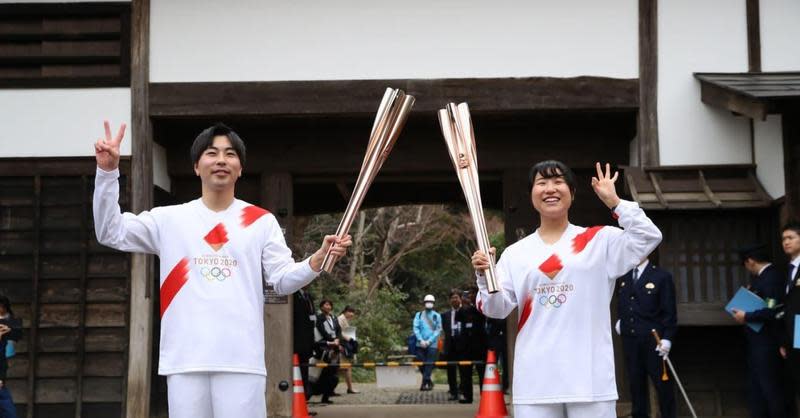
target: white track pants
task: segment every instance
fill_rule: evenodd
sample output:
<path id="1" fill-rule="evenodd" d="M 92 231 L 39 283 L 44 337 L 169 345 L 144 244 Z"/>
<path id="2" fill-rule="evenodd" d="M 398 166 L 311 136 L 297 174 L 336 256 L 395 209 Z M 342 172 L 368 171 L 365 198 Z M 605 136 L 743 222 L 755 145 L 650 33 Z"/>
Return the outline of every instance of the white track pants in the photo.
<path id="1" fill-rule="evenodd" d="M 229 373 L 219 372 L 209 373 L 200 372 L 196 373 L 181 373 L 167 376 L 168 394 L 169 418 L 266 418 L 266 403 L 265 399 L 266 377 L 261 375 L 241 373 Z"/>
<path id="2" fill-rule="evenodd" d="M 588 402 L 557 404 L 514 404 L 514 418 L 616 418 L 616 401 L 602 401 L 600 402 Z"/>

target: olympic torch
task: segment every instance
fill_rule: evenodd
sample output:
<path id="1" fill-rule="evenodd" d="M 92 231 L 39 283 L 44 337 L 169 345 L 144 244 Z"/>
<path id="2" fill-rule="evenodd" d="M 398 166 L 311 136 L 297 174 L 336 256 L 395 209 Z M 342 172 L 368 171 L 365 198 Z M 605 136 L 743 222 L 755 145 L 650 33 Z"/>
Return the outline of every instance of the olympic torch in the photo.
<path id="1" fill-rule="evenodd" d="M 489 251 L 490 247 L 481 198 L 478 171 L 476 147 L 471 117 L 467 103 L 456 104 L 450 102 L 444 109 L 440 109 L 438 114 L 441 128 L 451 159 L 466 199 L 476 236 L 479 249 L 489 257 L 489 267 L 485 272 L 489 294 L 499 291 L 495 270 L 494 258 Z"/>
<path id="2" fill-rule="evenodd" d="M 381 101 L 378 110 L 373 126 L 365 155 L 358 178 L 344 214 L 336 231 L 337 237 L 342 238 L 347 234 L 364 199 L 369 188 L 389 154 L 407 120 L 415 100 L 413 96 L 407 95 L 402 90 L 387 88 Z M 331 255 L 332 246 L 325 255 L 322 267 L 326 272 L 330 273 L 339 257 Z"/>

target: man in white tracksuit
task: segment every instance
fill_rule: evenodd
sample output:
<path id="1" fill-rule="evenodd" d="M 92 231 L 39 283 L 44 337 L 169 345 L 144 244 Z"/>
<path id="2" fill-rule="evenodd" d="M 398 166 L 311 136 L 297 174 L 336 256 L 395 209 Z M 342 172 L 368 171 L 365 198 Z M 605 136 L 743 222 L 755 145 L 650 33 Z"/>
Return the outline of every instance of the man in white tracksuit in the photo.
<path id="1" fill-rule="evenodd" d="M 125 124 L 113 138 L 107 121 L 104 137 L 95 143 L 97 169 L 93 202 L 93 210 L 96 234 L 101 244 L 123 251 L 157 254 L 160 260 L 160 301 L 161 323 L 159 374 L 167 376 L 170 418 L 213 418 L 266 417 L 265 393 L 266 371 L 264 360 L 263 277 L 281 294 L 289 294 L 305 286 L 318 275 L 326 250 L 333 245 L 333 254 L 343 256 L 350 243 L 349 236 L 341 240 L 333 236 L 326 236 L 320 249 L 303 262 L 294 262 L 275 217 L 266 210 L 234 198 L 235 183 L 242 173 L 246 147 L 240 137 L 225 125 L 218 124 L 203 131 L 192 144 L 191 154 L 195 172 L 202 182 L 202 197 L 180 205 L 160 207 L 139 214 L 121 213 L 119 203 L 119 146 L 124 135 Z"/>
<path id="2" fill-rule="evenodd" d="M 559 417 L 580 418 L 616 418 L 615 406 L 617 398 L 609 307 L 616 278 L 631 270 L 660 243 L 661 232 L 635 203 L 621 200 L 615 190 L 616 173 L 612 176 L 608 163 L 604 170 L 597 164 L 597 176 L 592 179 L 593 189 L 602 202 L 609 208 L 624 230 L 609 226 L 581 227 L 569 223 L 568 214 L 575 192 L 575 178 L 571 170 L 561 162 L 549 160 L 535 164 L 530 173 L 532 203 L 540 216 L 540 226 L 534 233 L 506 248 L 497 265 L 497 277 L 501 290 L 489 295 L 483 270 L 488 267 L 488 257 L 479 250 L 473 255 L 472 262 L 478 274 L 478 308 L 489 318 L 506 318 L 514 308 L 519 307 L 518 334 L 514 349 L 513 398 L 515 418 Z"/>

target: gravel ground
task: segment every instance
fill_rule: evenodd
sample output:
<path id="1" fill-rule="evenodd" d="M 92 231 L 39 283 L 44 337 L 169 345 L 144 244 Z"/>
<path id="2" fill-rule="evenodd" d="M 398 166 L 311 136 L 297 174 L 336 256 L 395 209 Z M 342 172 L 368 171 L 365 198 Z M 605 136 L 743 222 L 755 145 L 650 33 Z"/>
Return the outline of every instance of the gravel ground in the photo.
<path id="1" fill-rule="evenodd" d="M 346 394 L 346 386 L 341 382 L 336 390 L 341 396 L 331 398 L 335 405 L 384 405 L 407 404 L 459 404 L 455 401 L 448 401 L 447 385 L 437 384 L 432 391 L 422 392 L 415 388 L 377 388 L 375 383 L 354 383 L 354 388 L 362 393 L 355 394 Z M 478 385 L 473 386 L 475 408 L 477 409 L 479 403 L 480 395 Z M 313 396 L 309 405 L 319 405 L 321 396 Z M 506 396 L 506 401 L 510 402 L 510 397 Z"/>

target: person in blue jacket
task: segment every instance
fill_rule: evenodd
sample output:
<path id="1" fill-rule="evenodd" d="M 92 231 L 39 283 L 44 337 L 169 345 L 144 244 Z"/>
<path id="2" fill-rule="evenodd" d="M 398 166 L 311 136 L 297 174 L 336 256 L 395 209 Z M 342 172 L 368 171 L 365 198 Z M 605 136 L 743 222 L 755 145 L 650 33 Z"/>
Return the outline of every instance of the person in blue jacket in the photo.
<path id="1" fill-rule="evenodd" d="M 676 406 L 672 378 L 669 374 L 667 380 L 661 380 L 665 370 L 662 358 L 668 355 L 677 330 L 677 318 L 674 281 L 670 273 L 656 266 L 646 258 L 636 268 L 619 278 L 618 295 L 618 320 L 615 327 L 618 334 L 622 335 L 625 364 L 628 375 L 632 401 L 632 418 L 640 418 L 649 417 L 649 402 L 647 378 L 649 376 L 657 392 L 660 413 L 662 418 L 674 418 L 676 414 Z M 661 345 L 657 345 L 652 332 L 654 328 L 661 338 Z"/>
<path id="2" fill-rule="evenodd" d="M 423 380 L 420 389 L 422 391 L 430 390 L 434 387 L 431 377 L 433 366 L 438 350 L 438 342 L 442 329 L 442 323 L 441 316 L 434 309 L 435 300 L 434 296 L 429 294 L 424 297 L 423 301 L 425 309 L 415 314 L 413 324 L 413 329 L 416 340 L 417 352 L 416 357 L 421 361 L 432 364 L 427 364 L 422 367 Z"/>
<path id="3" fill-rule="evenodd" d="M 772 265 L 767 245 L 755 245 L 744 248 L 739 251 L 740 260 L 751 275 L 747 288 L 765 301 L 767 306 L 765 308 L 750 312 L 733 310 L 734 319 L 740 324 L 757 323 L 763 326 L 757 331 L 748 326 L 743 327 L 745 335 L 748 378 L 748 406 L 752 417 L 781 418 L 786 417 L 786 405 L 784 401 L 784 391 L 781 379 L 781 360 L 779 350 L 781 342 L 781 325 L 776 317 L 780 311 L 778 306 L 783 304 L 785 282 L 782 274 Z"/>
<path id="4" fill-rule="evenodd" d="M 4 295 L 0 295 L 0 418 L 17 418 L 16 409 L 11 394 L 5 384 L 8 367 L 6 355 L 6 347 L 9 341 L 18 341 L 21 337 L 21 321 L 15 318 L 11 307 L 10 300 Z"/>

